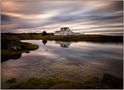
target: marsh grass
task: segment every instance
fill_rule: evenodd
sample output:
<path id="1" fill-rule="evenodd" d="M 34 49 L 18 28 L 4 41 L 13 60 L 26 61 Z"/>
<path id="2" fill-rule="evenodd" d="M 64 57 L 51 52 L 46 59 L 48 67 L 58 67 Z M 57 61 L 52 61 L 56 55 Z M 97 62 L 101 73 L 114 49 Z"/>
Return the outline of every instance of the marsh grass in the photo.
<path id="1" fill-rule="evenodd" d="M 99 42 L 123 42 L 123 36 L 115 36 L 101 35 L 72 35 L 64 36 L 60 35 L 56 36 L 52 33 L 48 33 L 46 36 L 42 36 L 42 33 L 22 33 L 20 34 L 16 33 L 18 34 L 8 33 L 4 33 L 0 36 L 2 36 L 2 38 L 6 37 L 18 39 L 23 40 L 49 40 L 64 41 L 84 41 Z"/>
<path id="2" fill-rule="evenodd" d="M 20 58 L 22 53 L 26 53 L 32 50 L 35 50 L 39 48 L 39 47 L 40 46 L 36 45 L 30 43 L 22 42 L 18 39 L 8 38 L 9 37 L 5 38 L 2 38 L 1 47 L 1 62 L 5 61 L 9 59 L 16 59 Z"/>
<path id="3" fill-rule="evenodd" d="M 10 50 L 6 49 L 1 49 L 1 62 L 3 62 L 9 59 L 17 59 L 21 57 L 21 51 Z"/>
<path id="4" fill-rule="evenodd" d="M 103 77 L 104 78 L 93 77 L 93 76 L 83 81 L 82 81 L 79 79 L 75 80 L 75 79 L 62 78 L 58 77 L 48 77 L 36 78 L 36 77 L 28 79 L 27 81 L 22 82 L 13 84 L 12 86 L 11 83 L 9 88 L 12 89 L 119 89 L 123 88 L 123 82 L 122 82 L 123 80 L 116 77 L 108 74 L 104 74 Z M 109 80 L 109 84 L 108 82 Z"/>
<path id="5" fill-rule="evenodd" d="M 14 88 L 19 89 L 19 88 L 28 89 L 57 89 L 58 88 L 63 89 L 61 88 L 69 89 L 78 88 L 82 88 L 80 87 L 81 83 L 80 82 L 68 79 L 62 78 L 30 78 L 30 79 L 24 82 L 21 82 L 21 83 L 10 86 L 9 88 L 13 88 L 14 90 Z"/>
<path id="6" fill-rule="evenodd" d="M 38 49 L 38 47 L 40 46 L 29 43 L 24 42 L 20 44 L 22 45 L 21 46 L 22 50 L 33 50 Z"/>

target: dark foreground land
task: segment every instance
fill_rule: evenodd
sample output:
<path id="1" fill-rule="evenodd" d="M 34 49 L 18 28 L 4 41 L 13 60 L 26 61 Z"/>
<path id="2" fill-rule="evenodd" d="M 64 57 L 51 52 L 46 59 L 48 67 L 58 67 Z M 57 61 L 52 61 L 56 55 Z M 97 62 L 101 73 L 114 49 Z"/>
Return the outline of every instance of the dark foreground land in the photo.
<path id="1" fill-rule="evenodd" d="M 6 83 L 10 86 L 7 88 L 12 89 L 122 89 L 123 87 L 123 80 L 108 74 L 104 74 L 102 78 L 103 79 L 101 79 L 97 77 L 91 77 L 88 79 L 84 81 L 78 80 L 76 80 L 65 78 L 50 77 L 38 78 L 34 77 L 27 80 L 23 82 L 18 83 L 16 82 L 16 78 L 12 78 L 12 79 L 6 81 Z"/>
<path id="2" fill-rule="evenodd" d="M 99 42 L 123 42 L 123 36 L 114 36 L 100 35 L 81 35 L 73 36 L 75 35 L 71 36 L 73 35 L 65 36 L 55 36 L 54 34 L 50 33 L 46 34 L 48 35 L 43 36 L 42 33 L 19 33 L 21 34 L 15 33 L 17 34 L 13 33 L 4 33 L 0 36 L 2 36 L 2 38 L 7 37 L 15 39 L 26 40 L 41 40 L 39 39 L 45 40 L 49 40 L 64 41 L 84 41 Z"/>

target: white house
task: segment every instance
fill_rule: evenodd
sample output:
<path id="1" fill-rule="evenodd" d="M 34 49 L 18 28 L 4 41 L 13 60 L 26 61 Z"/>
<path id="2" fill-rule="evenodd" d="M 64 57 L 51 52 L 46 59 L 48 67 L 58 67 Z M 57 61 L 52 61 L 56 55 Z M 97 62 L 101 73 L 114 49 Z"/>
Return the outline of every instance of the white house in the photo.
<path id="1" fill-rule="evenodd" d="M 69 27 L 62 27 L 59 31 L 55 31 L 54 35 L 75 35 L 75 33 L 70 30 Z"/>

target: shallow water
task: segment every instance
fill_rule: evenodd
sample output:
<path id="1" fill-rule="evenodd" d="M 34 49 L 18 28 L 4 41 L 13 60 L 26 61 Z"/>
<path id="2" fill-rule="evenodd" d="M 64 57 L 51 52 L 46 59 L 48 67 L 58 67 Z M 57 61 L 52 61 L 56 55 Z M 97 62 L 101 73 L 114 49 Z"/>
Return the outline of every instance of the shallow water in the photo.
<path id="1" fill-rule="evenodd" d="M 39 45 L 39 49 L 32 51 L 29 52 L 31 53 L 23 53 L 21 58 L 15 60 L 11 59 L 2 63 L 2 84 L 4 88 L 5 82 L 5 81 L 12 78 L 16 78 L 18 81 L 19 82 L 27 79 L 31 77 L 62 77 L 67 78 L 84 80 L 90 76 L 95 76 L 102 77 L 104 73 L 108 73 L 110 74 L 118 77 L 121 78 L 123 77 L 122 73 L 123 73 L 123 48 L 122 44 L 107 43 L 103 43 L 83 42 L 70 42 L 52 41 L 32 40 L 22 40 L 23 42 L 27 42 Z"/>

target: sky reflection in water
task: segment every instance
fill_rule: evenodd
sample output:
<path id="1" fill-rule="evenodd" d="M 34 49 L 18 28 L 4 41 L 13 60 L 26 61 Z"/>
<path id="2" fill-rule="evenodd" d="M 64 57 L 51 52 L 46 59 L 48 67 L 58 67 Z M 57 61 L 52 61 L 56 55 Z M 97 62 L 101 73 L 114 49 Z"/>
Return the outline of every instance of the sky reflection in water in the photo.
<path id="1" fill-rule="evenodd" d="M 122 78 L 123 61 L 122 48 L 122 44 L 108 44 L 84 42 L 65 42 L 47 41 L 44 45 L 42 40 L 21 40 L 24 42 L 28 42 L 39 45 L 39 49 L 32 51 L 29 53 L 23 53 L 21 58 L 20 58 L 16 60 L 12 60 L 12 59 L 2 63 L 2 83 L 7 80 L 12 78 L 16 78 L 20 81 L 28 78 L 31 77 L 51 76 L 56 77 L 65 77 L 79 79 L 83 79 L 90 75 L 95 75 L 100 76 L 104 74 L 105 73 L 109 73 L 118 77 Z"/>

